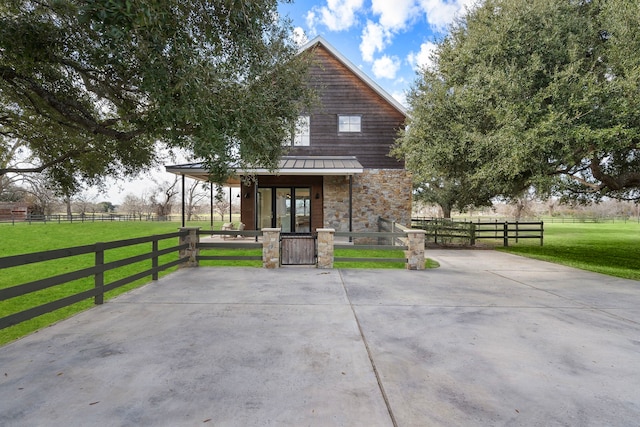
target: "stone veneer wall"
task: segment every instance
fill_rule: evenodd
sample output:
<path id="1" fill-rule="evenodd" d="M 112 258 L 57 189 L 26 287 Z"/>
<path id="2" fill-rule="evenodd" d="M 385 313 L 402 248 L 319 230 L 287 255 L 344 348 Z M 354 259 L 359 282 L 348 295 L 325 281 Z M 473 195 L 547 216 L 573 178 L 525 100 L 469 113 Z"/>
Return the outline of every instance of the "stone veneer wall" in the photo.
<path id="1" fill-rule="evenodd" d="M 325 176 L 323 183 L 323 204 L 324 228 L 332 228 L 338 231 L 349 231 L 349 178 L 345 176 Z"/>
<path id="2" fill-rule="evenodd" d="M 409 226 L 411 217 L 412 199 L 412 178 L 406 170 L 398 169 L 365 169 L 363 173 L 353 176 L 353 231 L 378 231 L 378 218 L 382 217 Z M 349 178 L 344 176 L 326 176 L 324 180 L 324 227 L 333 228 L 337 231 L 348 231 L 349 225 Z"/>

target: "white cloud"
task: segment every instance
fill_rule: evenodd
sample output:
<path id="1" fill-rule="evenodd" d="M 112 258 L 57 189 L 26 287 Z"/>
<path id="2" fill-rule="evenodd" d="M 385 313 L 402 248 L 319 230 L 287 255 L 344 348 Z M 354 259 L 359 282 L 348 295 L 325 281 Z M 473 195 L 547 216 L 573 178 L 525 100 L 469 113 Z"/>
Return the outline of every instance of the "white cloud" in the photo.
<path id="1" fill-rule="evenodd" d="M 477 3 L 475 0 L 454 0 L 450 1 L 446 0 L 420 0 L 420 7 L 426 15 L 427 20 L 432 27 L 439 31 L 445 31 L 455 18 L 465 12 L 465 8 L 470 7 Z"/>
<path id="2" fill-rule="evenodd" d="M 383 26 L 385 29 L 394 30 L 399 30 L 405 28 L 408 22 L 414 19 L 420 10 L 416 4 L 416 0 L 372 0 L 372 10 L 374 14 L 380 15 L 379 24 Z"/>
<path id="3" fill-rule="evenodd" d="M 326 6 L 319 7 L 315 7 L 307 15 L 307 25 L 311 28 L 315 28 L 315 24 L 319 22 L 325 25 L 331 31 L 340 31 L 350 29 L 356 22 L 356 13 L 360 11 L 363 7 L 364 0 L 327 0 Z"/>
<path id="4" fill-rule="evenodd" d="M 293 30 L 293 39 L 295 43 L 299 46 L 302 46 L 308 42 L 308 38 L 305 33 L 303 29 L 300 27 L 295 27 Z"/>
<path id="5" fill-rule="evenodd" d="M 407 57 L 407 60 L 414 70 L 425 68 L 433 68 L 434 64 L 431 56 L 435 52 L 436 44 L 431 42 L 426 42 L 421 44 L 420 51 L 416 53 L 410 52 Z"/>
<path id="6" fill-rule="evenodd" d="M 376 78 L 381 78 L 394 79 L 399 69 L 401 64 L 399 59 L 395 57 L 390 57 L 385 55 L 380 58 L 374 61 L 372 68 L 373 73 Z"/>
<path id="7" fill-rule="evenodd" d="M 314 34 L 313 35 L 317 34 L 316 25 L 317 17 L 314 11 L 312 10 L 311 10 L 307 12 L 306 18 L 306 22 L 308 29 L 309 27 L 310 34 Z"/>
<path id="8" fill-rule="evenodd" d="M 367 62 L 372 62 L 375 52 L 378 51 L 382 52 L 390 40 L 391 34 L 380 25 L 371 21 L 367 21 L 367 24 L 361 36 L 362 41 L 360 45 L 360 49 L 363 59 Z"/>

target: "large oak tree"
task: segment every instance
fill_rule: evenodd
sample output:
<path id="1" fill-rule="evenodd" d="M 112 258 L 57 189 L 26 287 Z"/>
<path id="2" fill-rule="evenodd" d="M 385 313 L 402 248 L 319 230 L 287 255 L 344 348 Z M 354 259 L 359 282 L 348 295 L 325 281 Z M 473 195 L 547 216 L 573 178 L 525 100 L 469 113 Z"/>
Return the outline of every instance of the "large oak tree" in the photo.
<path id="1" fill-rule="evenodd" d="M 640 196 L 640 12 L 637 0 L 487 0 L 453 25 L 449 34 L 437 45 L 433 66 L 423 69 L 408 96 L 411 113 L 407 128 L 401 134 L 395 149 L 397 155 L 405 157 L 419 184 L 439 180 L 464 183 L 467 200 L 477 195 L 480 203 L 489 196 L 516 197 L 532 185 L 542 194 L 558 194 L 578 198 L 612 197 L 637 200 Z"/>
<path id="2" fill-rule="evenodd" d="M 230 164 L 242 162 L 274 165 L 282 149 L 282 141 L 311 95 L 305 85 L 306 58 L 297 54 L 289 24 L 277 16 L 277 0 L 6 0 L 0 6 L 0 155 L 18 142 L 28 147 L 36 163 L 32 168 L 1 168 L 0 176 L 11 172 L 43 172 L 49 175 L 64 193 L 73 192 L 81 182 L 97 183 L 104 177 L 134 174 L 154 163 L 157 143 L 190 150 L 210 167 L 214 178 L 223 179 Z"/>

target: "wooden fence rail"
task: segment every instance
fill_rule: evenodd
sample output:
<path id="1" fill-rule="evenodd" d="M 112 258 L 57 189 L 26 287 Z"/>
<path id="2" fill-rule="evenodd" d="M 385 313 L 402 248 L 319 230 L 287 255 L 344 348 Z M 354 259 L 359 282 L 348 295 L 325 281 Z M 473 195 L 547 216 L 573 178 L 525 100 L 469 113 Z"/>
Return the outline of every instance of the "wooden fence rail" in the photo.
<path id="1" fill-rule="evenodd" d="M 154 214 L 141 214 L 137 215 L 125 214 L 92 213 L 84 214 L 74 214 L 69 215 L 63 214 L 56 214 L 44 215 L 40 214 L 18 215 L 0 215 L 0 223 L 10 223 L 15 225 L 17 223 L 74 223 L 99 222 L 117 222 L 121 221 L 134 222 L 147 222 L 170 221 L 173 219 L 169 216 L 160 217 Z"/>
<path id="2" fill-rule="evenodd" d="M 334 245 L 335 249 L 347 250 L 368 250 L 372 249 L 389 250 L 408 250 L 407 246 L 403 244 L 394 244 L 398 241 L 407 237 L 406 232 L 384 232 L 335 232 L 335 237 L 340 237 L 347 238 L 351 241 L 355 240 L 354 244 L 342 244 L 337 243 Z M 407 258 L 403 256 L 402 258 L 396 257 L 334 257 L 334 262 L 396 262 L 407 263 Z M 358 238 L 362 239 L 363 244 L 358 242 Z M 379 244 L 375 244 L 376 239 Z"/>
<path id="3" fill-rule="evenodd" d="M 474 246 L 478 240 L 501 240 L 505 247 L 509 246 L 510 239 L 518 243 L 520 239 L 539 239 L 541 247 L 543 245 L 544 235 L 544 221 L 527 221 L 523 222 L 517 221 L 512 222 L 506 221 L 479 221 L 475 222 L 457 221 L 446 219 L 437 219 L 413 218 L 411 224 L 413 228 L 422 229 L 426 231 L 426 240 L 436 243 L 450 243 L 454 238 Z"/>
<path id="4" fill-rule="evenodd" d="M 90 298 L 94 298 L 94 304 L 103 304 L 105 293 L 140 279 L 151 276 L 152 280 L 157 280 L 159 272 L 184 262 L 188 259 L 181 258 L 159 265 L 159 257 L 187 249 L 188 244 L 181 244 L 159 250 L 159 241 L 185 236 L 185 231 L 166 234 L 80 246 L 0 258 L 0 270 L 42 262 L 83 255 L 94 254 L 94 262 L 92 266 L 46 278 L 36 280 L 22 284 L 0 289 L 0 303 L 15 298 L 24 296 L 73 281 L 93 276 L 93 288 L 89 289 L 5 316 L 0 318 L 0 330 Z M 146 260 L 151 260 L 151 267 L 107 284 L 104 283 L 104 273 L 111 270 Z M 146 243 L 152 243 L 149 252 L 105 263 L 105 251 L 123 248 Z"/>
<path id="5" fill-rule="evenodd" d="M 219 231 L 201 230 L 196 228 L 183 228 L 177 232 L 138 238 L 93 244 L 12 256 L 0 258 L 0 274 L 3 270 L 74 257 L 80 257 L 77 269 L 48 277 L 36 279 L 26 283 L 2 287 L 7 284 L 0 283 L 0 330 L 88 299 L 93 298 L 95 304 L 103 304 L 105 293 L 146 277 L 157 280 L 159 272 L 180 264 L 187 266 L 197 266 L 198 260 L 263 260 L 263 267 L 270 268 L 264 262 L 265 246 L 257 240 L 260 236 L 264 236 L 262 231 L 245 231 L 231 230 Z M 411 251 L 407 231 L 392 232 L 337 232 L 335 237 L 348 238 L 349 243 L 334 246 L 341 249 L 379 249 Z M 256 249 L 263 248 L 263 256 L 200 255 L 200 250 L 229 249 Z M 150 268 L 136 266 L 137 273 L 105 283 L 105 273 L 126 266 L 150 260 Z M 142 244 L 151 244 L 150 250 L 140 250 L 138 254 L 106 262 L 105 252 Z M 405 257 L 364 258 L 360 257 L 336 257 L 335 262 L 401 262 L 409 265 L 412 261 Z M 230 237 L 223 242 L 202 242 L 198 237 L 202 235 L 220 235 Z M 159 249 L 159 242 L 176 238 L 180 239 L 178 245 Z M 178 256 L 170 261 L 160 264 L 160 257 L 178 252 Z M 76 287 L 50 289 L 83 279 Z M 52 293 L 28 299 L 31 294 L 49 289 Z M 421 239 L 420 246 L 425 249 Z M 391 243 L 379 243 L 384 240 Z"/>
<path id="6" fill-rule="evenodd" d="M 258 256 L 246 255 L 201 255 L 200 251 L 204 250 L 221 249 L 262 249 L 262 243 L 257 242 L 258 237 L 262 236 L 262 231 L 257 230 L 224 230 L 214 231 L 201 229 L 196 232 L 200 236 L 220 236 L 224 239 L 228 239 L 223 242 L 206 242 L 198 241 L 198 245 L 199 253 L 197 257 L 197 261 L 206 260 L 242 260 L 257 261 L 263 259 L 262 255 Z M 255 241 L 250 241 L 252 237 Z"/>

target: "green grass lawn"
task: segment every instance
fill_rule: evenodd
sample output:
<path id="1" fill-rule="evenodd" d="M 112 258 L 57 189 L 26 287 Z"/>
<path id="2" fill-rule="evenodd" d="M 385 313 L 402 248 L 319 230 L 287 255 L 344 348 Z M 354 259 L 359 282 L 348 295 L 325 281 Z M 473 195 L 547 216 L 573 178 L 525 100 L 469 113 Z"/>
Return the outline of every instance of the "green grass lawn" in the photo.
<path id="1" fill-rule="evenodd" d="M 544 245 L 540 246 L 538 242 L 533 239 L 529 242 L 523 241 L 507 248 L 500 247 L 496 249 L 512 253 L 618 277 L 640 280 L 640 224 L 632 222 L 621 223 L 544 223 Z"/>
<path id="2" fill-rule="evenodd" d="M 336 248 L 334 252 L 334 257 L 357 258 L 404 258 L 405 256 L 403 250 L 382 250 L 368 249 L 364 250 L 360 249 L 340 248 Z M 405 268 L 405 262 L 371 261 L 334 261 L 334 268 L 371 268 L 394 269 L 401 269 Z"/>
<path id="3" fill-rule="evenodd" d="M 25 224 L 0 224 L 0 257 L 92 244 L 175 232 L 181 225 L 175 222 L 87 222 L 70 224 L 41 223 Z M 88 254 L 10 268 L 2 270 L 0 274 L 0 288 L 5 288 L 85 268 L 94 265 L 94 254 Z M 23 296 L 0 302 L 0 317 L 19 312 L 42 304 L 87 290 L 94 286 L 92 276 Z M 11 327 L 0 330 L 0 345 L 41 328 L 93 306 L 93 300 L 86 300 L 38 317 Z M 105 251 L 105 263 L 151 251 L 151 243 Z M 105 284 L 150 268 L 152 264 L 150 260 L 105 272 Z M 129 284 L 105 294 L 107 300 L 150 281 L 149 277 Z M 177 252 L 160 257 L 159 262 L 161 264 L 177 259 Z M 177 245 L 177 239 L 171 239 L 160 242 L 159 249 Z M 189 225 L 210 229 L 209 223 L 194 223 Z M 167 274 L 176 267 L 160 273 L 160 275 Z"/>

